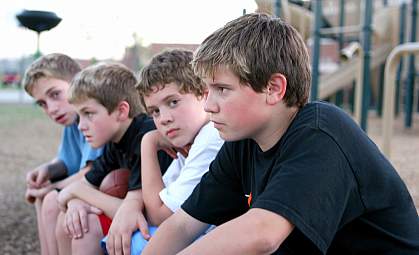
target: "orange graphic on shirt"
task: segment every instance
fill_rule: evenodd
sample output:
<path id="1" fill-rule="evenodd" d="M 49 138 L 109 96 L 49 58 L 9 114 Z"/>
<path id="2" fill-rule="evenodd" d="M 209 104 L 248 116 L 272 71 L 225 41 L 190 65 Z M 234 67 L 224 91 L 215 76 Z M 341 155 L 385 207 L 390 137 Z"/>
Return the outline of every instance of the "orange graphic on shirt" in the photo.
<path id="1" fill-rule="evenodd" d="M 248 202 L 247 200 L 248 203 L 249 208 L 250 207 L 252 199 L 252 193 L 250 193 L 250 195 L 248 197 Z"/>

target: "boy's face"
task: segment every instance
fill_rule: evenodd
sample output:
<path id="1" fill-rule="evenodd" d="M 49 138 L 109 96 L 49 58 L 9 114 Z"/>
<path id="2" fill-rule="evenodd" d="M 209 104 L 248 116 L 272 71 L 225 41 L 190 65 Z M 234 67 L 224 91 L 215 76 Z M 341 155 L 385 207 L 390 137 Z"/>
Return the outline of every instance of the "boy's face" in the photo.
<path id="1" fill-rule="evenodd" d="M 210 113 L 210 120 L 214 122 L 214 127 L 218 129 L 220 135 L 224 140 L 233 141 L 249 138 L 257 140 L 264 134 L 265 123 L 272 118 L 269 114 L 269 105 L 266 104 L 266 93 L 256 93 L 251 87 L 240 84 L 239 78 L 226 68 L 220 68 L 215 72 L 214 77 L 206 77 L 202 80 L 207 84 L 208 92 L 206 99 L 205 110 Z"/>
<path id="2" fill-rule="evenodd" d="M 48 116 L 51 119 L 57 123 L 65 126 L 70 125 L 76 120 L 77 115 L 74 106 L 69 103 L 67 99 L 67 92 L 69 87 L 69 83 L 63 80 L 52 78 L 40 78 L 33 87 L 32 91 L 32 95 L 36 102 L 43 110 Z"/>
<path id="3" fill-rule="evenodd" d="M 183 147 L 193 142 L 195 137 L 199 131 L 208 121 L 208 115 L 204 110 L 204 99 L 198 98 L 193 94 L 189 93 L 183 94 L 179 92 L 179 87 L 174 83 L 168 83 L 163 89 L 153 92 L 148 96 L 144 97 L 144 101 L 146 106 L 147 112 L 152 116 L 158 131 L 176 147 Z"/>
<path id="4" fill-rule="evenodd" d="M 99 103 L 94 99 L 89 99 L 81 103 L 75 104 L 75 106 L 79 115 L 79 123 L 78 127 L 85 137 L 87 142 L 94 148 L 98 148 L 111 141 L 114 142 L 118 142 L 122 135 L 119 134 L 120 127 L 118 119 L 118 111 L 114 111 L 110 115 L 107 110 L 103 105 Z"/>

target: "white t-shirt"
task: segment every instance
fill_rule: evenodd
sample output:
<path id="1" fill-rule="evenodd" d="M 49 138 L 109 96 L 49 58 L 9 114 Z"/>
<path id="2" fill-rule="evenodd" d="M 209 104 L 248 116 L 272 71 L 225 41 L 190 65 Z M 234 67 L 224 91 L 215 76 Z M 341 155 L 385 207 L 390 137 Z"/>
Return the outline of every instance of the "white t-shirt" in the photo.
<path id="1" fill-rule="evenodd" d="M 203 126 L 195 138 L 193 143 L 189 151 L 187 158 L 183 157 L 180 153 L 177 154 L 178 158 L 172 161 L 172 162 L 163 176 L 163 181 L 166 187 L 159 193 L 161 201 L 173 212 L 175 212 L 189 196 L 192 192 L 196 185 L 200 182 L 202 175 L 208 171 L 210 163 L 212 162 L 224 142 L 220 137 L 218 132 L 214 127 L 212 121 Z"/>

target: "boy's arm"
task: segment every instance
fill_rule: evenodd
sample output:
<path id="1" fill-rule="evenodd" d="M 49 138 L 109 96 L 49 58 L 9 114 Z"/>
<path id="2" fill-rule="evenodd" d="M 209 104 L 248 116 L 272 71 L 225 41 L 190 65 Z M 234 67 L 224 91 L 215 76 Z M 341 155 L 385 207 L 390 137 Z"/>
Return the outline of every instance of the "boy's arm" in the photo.
<path id="1" fill-rule="evenodd" d="M 293 230 L 294 226 L 287 220 L 281 216 L 272 212 L 262 209 L 255 208 L 250 210 L 243 215 L 224 224 L 219 226 L 187 247 L 189 235 L 185 234 L 181 237 L 183 231 L 188 230 L 183 228 L 182 224 L 175 224 L 171 218 L 164 222 L 143 252 L 144 255 L 151 254 L 173 254 L 181 250 L 180 255 L 195 254 L 207 255 L 210 254 L 271 254 L 277 250 L 281 244 Z M 177 250 L 168 250 L 173 247 Z M 186 221 L 184 216 L 182 221 Z M 166 243 L 170 240 L 170 244 Z"/>
<path id="2" fill-rule="evenodd" d="M 159 192 L 164 189 L 165 186 L 163 182 L 157 152 L 165 147 L 169 147 L 169 145 L 160 134 L 157 130 L 153 130 L 144 135 L 141 144 L 141 178 L 143 197 L 147 215 L 148 222 L 152 225 L 158 226 L 173 213 L 160 199 Z"/>
<path id="3" fill-rule="evenodd" d="M 163 255 L 166 254 L 176 254 L 187 246 L 207 229 L 209 225 L 199 221 L 186 213 L 183 209 L 179 209 L 170 217 L 161 224 L 141 254 L 145 255 L 150 254 L 150 255 L 159 254 Z M 199 252 L 194 254 L 200 254 Z M 223 254 L 222 252 L 218 254 Z"/>
<path id="4" fill-rule="evenodd" d="M 117 211 L 110 227 L 106 244 L 107 250 L 110 255 L 117 254 L 130 254 L 131 242 L 131 237 L 133 232 L 139 228 L 145 239 L 149 239 L 149 235 L 147 222 L 143 214 L 144 206 L 142 199 L 142 195 L 141 188 L 137 190 L 133 190 L 128 192 L 126 196 L 121 205 Z"/>
<path id="5" fill-rule="evenodd" d="M 100 191 L 95 187 L 89 183 L 85 178 L 79 180 L 74 182 L 59 192 L 58 201 L 61 209 L 65 210 L 70 199 L 74 198 L 78 198 L 97 208 L 101 209 L 107 217 L 113 218 L 122 201 L 121 199 L 108 195 Z"/>

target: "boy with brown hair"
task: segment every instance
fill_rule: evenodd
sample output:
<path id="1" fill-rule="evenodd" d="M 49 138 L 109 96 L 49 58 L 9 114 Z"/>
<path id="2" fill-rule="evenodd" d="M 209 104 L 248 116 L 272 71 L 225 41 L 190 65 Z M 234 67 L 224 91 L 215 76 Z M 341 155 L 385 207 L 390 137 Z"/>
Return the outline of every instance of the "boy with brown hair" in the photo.
<path id="1" fill-rule="evenodd" d="M 59 220 L 62 224 L 57 226 L 57 235 L 60 254 L 97 254 L 101 253 L 100 240 L 106 234 L 112 219 L 112 224 L 125 224 L 125 216 L 118 216 L 125 213 L 124 204 L 127 200 L 139 201 L 141 197 L 140 168 L 141 163 L 140 146 L 143 135 L 149 131 L 155 129 L 153 121 L 144 114 L 140 104 L 139 96 L 135 89 L 136 79 L 132 71 L 121 64 L 111 63 L 100 63 L 82 70 L 72 81 L 69 91 L 69 102 L 74 105 L 80 117 L 79 128 L 91 146 L 95 148 L 105 145 L 103 155 L 92 162 L 92 169 L 86 174 L 84 179 L 76 182 L 68 186 L 59 193 L 58 199 L 61 209 L 67 213 L 60 213 Z M 106 175 L 111 171 L 120 168 L 127 168 L 131 171 L 128 186 L 129 190 L 124 200 L 105 194 L 97 189 Z M 74 217 L 77 213 L 77 209 L 72 207 L 72 202 L 74 198 L 80 199 L 103 211 L 103 215 L 97 216 L 93 214 L 88 215 L 86 224 L 89 225 L 89 232 L 85 233 L 73 226 Z M 162 153 L 162 170 L 166 169 L 171 160 Z"/>
<path id="2" fill-rule="evenodd" d="M 193 63 L 195 72 L 206 81 L 208 89 L 205 108 L 220 134 L 226 141 L 200 183 L 178 211 L 161 225 L 142 254 L 227 254 L 419 254 L 419 228 L 418 215 L 408 190 L 395 170 L 375 145 L 350 117 L 340 109 L 327 103 L 317 102 L 307 103 L 310 89 L 310 63 L 305 44 L 294 28 L 279 19 L 262 14 L 248 14 L 231 21 L 205 39 L 195 54 Z M 195 238 L 205 230 L 209 223 L 219 226 L 193 243 Z"/>
<path id="3" fill-rule="evenodd" d="M 210 164 L 224 142 L 220 137 L 212 122 L 209 121 L 209 115 L 204 110 L 204 105 L 206 89 L 204 82 L 194 74 L 191 63 L 193 54 L 190 50 L 175 49 L 163 52 L 153 57 L 149 64 L 141 70 L 137 89 L 141 96 L 142 103 L 147 112 L 153 119 L 157 129 L 149 132 L 144 135 L 141 146 L 141 161 L 142 195 L 144 206 L 144 213 L 146 221 L 143 225 L 159 226 L 162 222 L 179 209 L 181 204 L 185 201 L 200 180 L 203 174 L 207 172 Z M 139 254 L 141 249 L 140 243 L 133 243 L 131 251 L 129 239 L 120 238 L 121 234 L 111 228 L 107 241 L 107 249 L 110 254 Z M 170 151 L 174 148 L 174 159 L 164 175 L 162 175 L 157 155 L 158 150 Z M 140 229 L 148 239 L 147 229 Z"/>
<path id="4" fill-rule="evenodd" d="M 22 83 L 26 92 L 34 98 L 37 105 L 41 107 L 51 120 L 64 126 L 60 145 L 57 157 L 49 162 L 43 164 L 29 172 L 26 177 L 27 187 L 25 196 L 28 202 L 35 203 L 38 225 L 38 230 L 41 246 L 41 254 L 57 254 L 55 232 L 56 220 L 59 212 L 56 189 L 61 189 L 76 180 L 81 178 L 90 168 L 90 162 L 102 154 L 102 149 L 93 149 L 87 142 L 77 127 L 78 117 L 74 107 L 67 101 L 67 93 L 71 79 L 81 70 L 79 64 L 67 55 L 57 53 L 53 53 L 41 57 L 32 63 L 26 70 Z M 81 211 L 92 213 L 99 211 L 78 200 L 77 204 Z M 87 226 L 81 226 L 86 231 L 88 230 Z"/>

